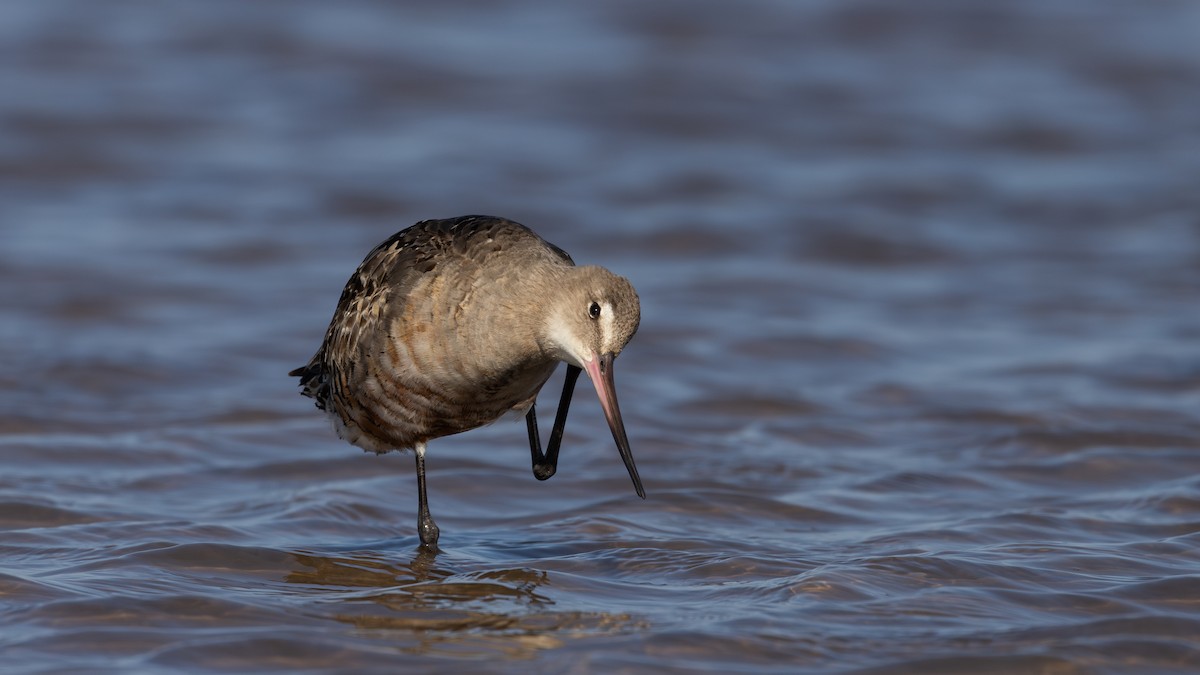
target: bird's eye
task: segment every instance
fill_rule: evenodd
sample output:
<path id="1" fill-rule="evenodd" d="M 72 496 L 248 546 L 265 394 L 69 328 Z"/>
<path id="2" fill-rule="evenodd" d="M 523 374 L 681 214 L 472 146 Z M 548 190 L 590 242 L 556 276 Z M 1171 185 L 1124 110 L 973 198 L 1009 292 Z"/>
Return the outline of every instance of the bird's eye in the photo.
<path id="1" fill-rule="evenodd" d="M 590 318 L 594 319 L 598 319 L 601 313 L 601 308 L 599 304 L 595 302 L 592 302 L 588 310 Z"/>

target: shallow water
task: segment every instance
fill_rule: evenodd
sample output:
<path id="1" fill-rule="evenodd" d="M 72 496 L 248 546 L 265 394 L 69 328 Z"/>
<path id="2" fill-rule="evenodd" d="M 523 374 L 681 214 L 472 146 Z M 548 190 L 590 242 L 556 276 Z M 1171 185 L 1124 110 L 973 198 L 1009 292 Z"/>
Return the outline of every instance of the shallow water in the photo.
<path id="1" fill-rule="evenodd" d="M 1200 13 L 1193 2 L 868 2 L 466 3 L 453 7 L 366 2 L 158 2 L 10 1 L 0 12 L 0 308 L 0 655 L 6 672 L 622 672 L 1194 672 L 1200 669 L 1200 154 Z M 643 299 L 642 329 L 615 366 L 622 407 L 649 499 L 637 500 L 588 386 L 578 389 L 557 477 L 533 480 L 522 423 L 505 422 L 431 444 L 428 479 L 444 552 L 417 552 L 412 458 L 365 455 L 338 440 L 286 373 L 315 350 L 345 279 L 372 245 L 417 219 L 490 212 L 526 223 L 585 263 L 602 264 L 632 279 Z M 541 401 L 545 428 L 558 395 L 555 378 Z"/>

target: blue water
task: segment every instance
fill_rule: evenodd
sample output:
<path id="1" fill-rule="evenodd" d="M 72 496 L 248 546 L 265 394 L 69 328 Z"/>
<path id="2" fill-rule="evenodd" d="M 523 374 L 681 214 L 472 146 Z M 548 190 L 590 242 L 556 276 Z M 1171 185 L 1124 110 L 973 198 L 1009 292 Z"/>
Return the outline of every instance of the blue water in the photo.
<path id="1" fill-rule="evenodd" d="M 1190 673 L 1200 669 L 1200 207 L 1200 10 L 1193 2 L 830 2 L 502 3 L 155 2 L 13 1 L 0 12 L 0 499 L 0 661 L 5 672 L 521 672 Z M 375 244 L 416 220 L 491 213 L 523 222 L 576 257 L 630 277 L 642 299 L 642 328 L 615 365 L 618 392 L 648 500 L 636 499 L 590 389 L 579 388 L 556 477 L 533 480 L 523 424 L 511 420 L 430 444 L 428 486 L 444 552 L 418 552 L 412 457 L 366 455 L 339 440 L 286 373 L 312 355 L 349 273 Z M 545 427 L 559 392 L 554 378 L 540 404 Z"/>

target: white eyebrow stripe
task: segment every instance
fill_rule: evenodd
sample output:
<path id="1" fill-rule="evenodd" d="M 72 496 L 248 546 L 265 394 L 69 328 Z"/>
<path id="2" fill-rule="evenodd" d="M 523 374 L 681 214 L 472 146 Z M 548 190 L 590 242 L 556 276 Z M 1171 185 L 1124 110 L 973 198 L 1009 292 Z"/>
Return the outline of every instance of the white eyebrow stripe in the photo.
<path id="1" fill-rule="evenodd" d="M 601 307 L 601 313 L 600 317 L 601 327 L 601 349 L 610 347 L 613 343 L 614 337 L 614 311 L 611 303 L 604 302 Z"/>

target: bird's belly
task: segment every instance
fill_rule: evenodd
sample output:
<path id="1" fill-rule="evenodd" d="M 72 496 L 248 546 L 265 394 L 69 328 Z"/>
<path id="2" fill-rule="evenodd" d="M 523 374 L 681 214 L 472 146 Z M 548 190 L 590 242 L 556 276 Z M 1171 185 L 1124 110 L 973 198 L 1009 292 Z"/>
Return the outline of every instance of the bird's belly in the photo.
<path id="1" fill-rule="evenodd" d="M 479 379 L 445 377 L 438 379 L 381 373 L 366 379 L 353 401 L 344 430 L 339 427 L 339 435 L 364 449 L 380 452 L 390 449 L 408 448 L 419 442 L 459 433 L 492 423 L 508 413 L 528 409 L 557 364 L 552 363 L 494 377 Z"/>

